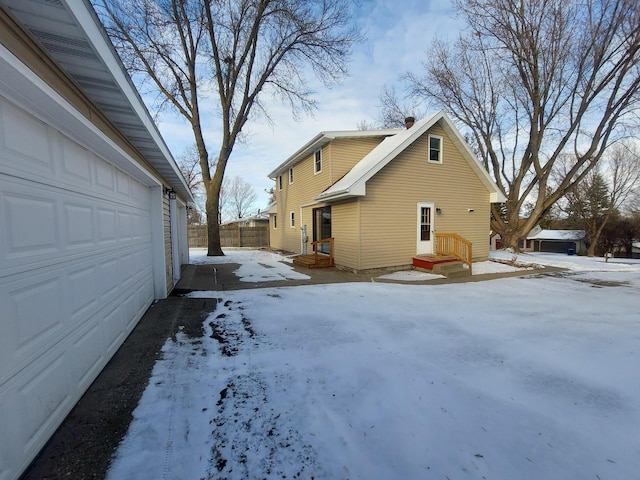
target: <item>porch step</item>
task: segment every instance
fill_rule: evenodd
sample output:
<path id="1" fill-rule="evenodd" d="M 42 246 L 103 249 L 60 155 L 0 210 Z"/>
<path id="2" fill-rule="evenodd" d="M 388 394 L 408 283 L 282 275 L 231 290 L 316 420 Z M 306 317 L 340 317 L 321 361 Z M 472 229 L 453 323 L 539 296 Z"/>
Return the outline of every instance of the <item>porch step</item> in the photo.
<path id="1" fill-rule="evenodd" d="M 458 260 L 454 257 L 449 255 L 424 254 L 413 257 L 413 266 L 423 268 L 429 270 L 433 270 L 434 266 L 439 264 L 446 263 L 455 262 Z"/>
<path id="2" fill-rule="evenodd" d="M 471 275 L 469 270 L 462 262 L 458 261 L 452 261 L 454 262 L 439 263 L 435 265 L 432 270 L 433 273 L 442 275 L 448 278 L 452 278 L 467 277 Z"/>
<path id="3" fill-rule="evenodd" d="M 332 267 L 333 265 L 332 259 L 327 255 L 319 254 L 316 262 L 316 258 L 314 254 L 310 255 L 299 255 L 293 258 L 293 263 L 300 266 L 307 268 L 321 268 Z"/>

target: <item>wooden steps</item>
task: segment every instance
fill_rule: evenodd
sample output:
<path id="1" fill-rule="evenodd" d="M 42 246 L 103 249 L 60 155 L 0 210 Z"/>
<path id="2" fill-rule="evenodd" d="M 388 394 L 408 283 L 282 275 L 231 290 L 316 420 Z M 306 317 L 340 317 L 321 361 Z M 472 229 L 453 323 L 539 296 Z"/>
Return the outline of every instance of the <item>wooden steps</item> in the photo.
<path id="1" fill-rule="evenodd" d="M 431 271 L 432 273 L 442 275 L 448 278 L 455 278 L 468 276 L 472 275 L 468 267 L 467 269 L 464 264 L 451 255 L 445 255 L 430 254 L 426 255 L 419 255 L 413 258 L 413 266 Z"/>
<path id="2" fill-rule="evenodd" d="M 318 253 L 317 255 L 313 254 L 307 255 L 299 255 L 293 258 L 293 263 L 300 266 L 307 268 L 325 268 L 333 266 L 333 262 L 332 258 L 328 255 Z"/>

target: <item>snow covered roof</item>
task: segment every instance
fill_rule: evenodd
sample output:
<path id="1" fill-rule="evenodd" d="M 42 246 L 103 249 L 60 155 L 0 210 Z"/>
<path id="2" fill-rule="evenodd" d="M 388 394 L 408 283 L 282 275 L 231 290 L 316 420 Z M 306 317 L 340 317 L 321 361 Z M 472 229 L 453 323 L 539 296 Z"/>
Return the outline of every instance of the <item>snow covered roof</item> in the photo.
<path id="1" fill-rule="evenodd" d="M 244 223 L 252 221 L 260 221 L 262 220 L 267 221 L 269 218 L 269 211 L 270 205 L 266 210 L 260 211 L 254 215 L 247 217 L 238 218 L 228 221 L 222 223 L 219 225 L 228 225 L 236 223 Z"/>
<path id="2" fill-rule="evenodd" d="M 439 111 L 415 123 L 411 128 L 398 131 L 392 136 L 387 137 L 374 149 L 361 160 L 343 177 L 315 198 L 319 201 L 326 200 L 333 200 L 357 196 L 364 196 L 366 192 L 366 182 L 370 179 L 392 160 L 437 123 L 444 128 L 458 148 L 467 162 L 490 192 L 491 202 L 504 202 L 505 198 L 489 175 L 476 159 L 469 147 L 452 121 L 444 111 Z"/>
<path id="3" fill-rule="evenodd" d="M 333 140 L 339 138 L 355 138 L 378 137 L 385 137 L 396 134 L 403 130 L 395 129 L 383 129 L 381 130 L 366 130 L 344 131 L 325 131 L 321 132 L 313 138 L 270 173 L 268 177 L 274 180 L 281 174 L 319 149 Z"/>
<path id="4" fill-rule="evenodd" d="M 571 240 L 583 240 L 586 236 L 586 232 L 583 230 L 542 230 L 537 233 L 533 235 L 527 237 L 528 240 L 558 240 L 562 241 Z"/>

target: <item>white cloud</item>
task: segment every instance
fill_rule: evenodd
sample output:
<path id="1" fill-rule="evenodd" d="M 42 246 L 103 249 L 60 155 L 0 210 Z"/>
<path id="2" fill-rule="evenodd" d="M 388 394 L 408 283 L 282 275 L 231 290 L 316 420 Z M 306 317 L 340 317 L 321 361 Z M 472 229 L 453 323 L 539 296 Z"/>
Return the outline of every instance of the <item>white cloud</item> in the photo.
<path id="1" fill-rule="evenodd" d="M 253 185 L 259 197 L 256 208 L 263 208 L 267 203 L 267 196 L 263 191 L 273 186 L 273 182 L 266 177 L 269 172 L 320 131 L 329 130 L 354 129 L 361 120 L 373 121 L 378 113 L 378 98 L 383 85 L 397 83 L 401 75 L 409 70 L 418 70 L 433 37 L 450 37 L 458 32 L 458 23 L 453 17 L 451 2 L 444 0 L 425 1 L 413 0 L 400 2 L 389 0 L 362 1 L 355 11 L 354 19 L 368 37 L 354 48 L 348 77 L 338 86 L 326 88 L 319 82 L 312 83 L 320 106 L 313 115 L 295 119 L 287 106 L 277 99 L 265 96 L 262 100 L 274 125 L 260 118 L 250 120 L 245 128 L 246 141 L 235 146 L 225 174 L 231 177 L 238 175 Z M 188 122 L 177 115 L 163 113 L 158 118 L 159 128 L 174 156 L 178 156 L 194 141 Z M 210 112 L 204 117 L 205 134 L 211 156 L 217 155 L 220 127 L 212 98 L 202 103 L 203 111 Z"/>

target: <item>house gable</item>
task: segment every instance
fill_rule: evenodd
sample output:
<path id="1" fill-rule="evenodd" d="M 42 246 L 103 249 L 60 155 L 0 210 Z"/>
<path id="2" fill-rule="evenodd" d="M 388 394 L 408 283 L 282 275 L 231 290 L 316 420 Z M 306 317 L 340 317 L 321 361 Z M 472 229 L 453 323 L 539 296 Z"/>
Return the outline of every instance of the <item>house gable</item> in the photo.
<path id="1" fill-rule="evenodd" d="M 439 125 L 450 138 L 452 142 L 489 192 L 491 202 L 504 202 L 505 198 L 488 174 L 477 161 L 466 143 L 460 134 L 444 111 L 440 111 L 416 123 L 409 129 L 402 131 L 391 137 L 387 137 L 384 141 L 361 160 L 342 178 L 336 182 L 329 188 L 314 198 L 319 201 L 328 201 L 366 195 L 366 183 L 384 167 L 418 139 L 427 133 L 434 125 Z"/>

